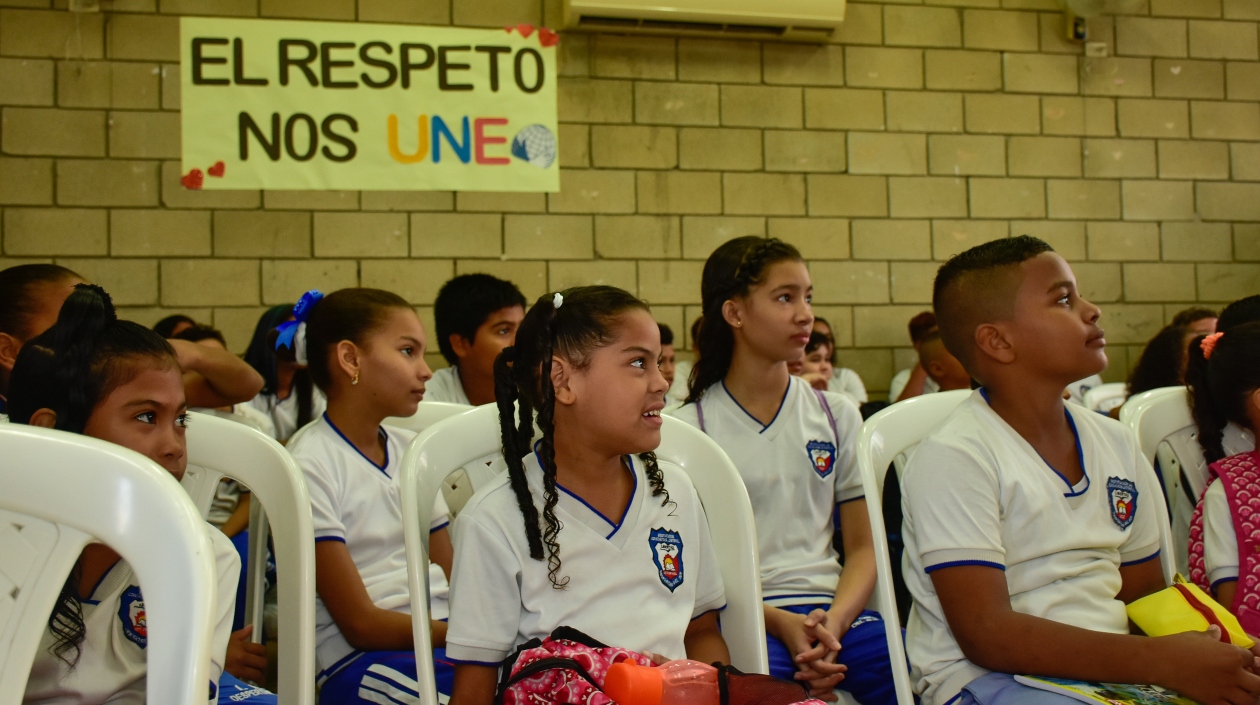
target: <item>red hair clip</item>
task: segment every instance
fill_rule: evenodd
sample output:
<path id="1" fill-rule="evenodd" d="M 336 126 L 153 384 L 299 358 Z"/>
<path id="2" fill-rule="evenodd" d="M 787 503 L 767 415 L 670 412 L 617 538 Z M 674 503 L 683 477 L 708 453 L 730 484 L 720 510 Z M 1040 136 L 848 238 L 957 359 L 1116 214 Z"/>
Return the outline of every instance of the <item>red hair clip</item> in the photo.
<path id="1" fill-rule="evenodd" d="M 1204 338 L 1200 343 L 1200 347 L 1203 353 L 1205 359 L 1210 359 L 1215 348 L 1218 342 L 1223 335 L 1223 332 L 1217 332 L 1206 336 Z"/>

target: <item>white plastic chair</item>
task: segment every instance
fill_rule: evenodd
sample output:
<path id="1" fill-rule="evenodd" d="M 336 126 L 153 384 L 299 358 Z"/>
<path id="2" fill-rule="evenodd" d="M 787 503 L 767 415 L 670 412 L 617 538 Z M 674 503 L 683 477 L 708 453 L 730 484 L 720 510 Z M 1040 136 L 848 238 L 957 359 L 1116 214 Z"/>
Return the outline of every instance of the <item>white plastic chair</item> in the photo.
<path id="1" fill-rule="evenodd" d="M 422 432 L 434 424 L 447 418 L 461 414 L 471 410 L 476 407 L 457 403 L 430 401 L 421 401 L 418 406 L 416 413 L 409 417 L 391 417 L 384 419 L 384 424 L 418 433 Z"/>
<path id="2" fill-rule="evenodd" d="M 262 639 L 263 591 L 269 525 L 279 578 L 277 638 L 279 643 L 278 696 L 281 705 L 306 705 L 315 701 L 315 604 L 314 539 L 310 499 L 303 474 L 290 454 L 272 438 L 247 425 L 213 415 L 192 412 L 187 432 L 188 469 L 182 482 L 204 517 L 220 480 L 228 476 L 252 491 L 249 549 L 251 558 L 246 586 L 246 622 L 254 625 L 253 640 Z"/>
<path id="3" fill-rule="evenodd" d="M 119 446 L 85 436 L 21 425 L 0 424 L 0 569 L 0 705 L 21 703 L 29 674 L 56 597 L 86 543 L 105 542 L 126 560 L 143 586 L 149 638 L 146 698 L 151 705 L 205 705 L 215 616 L 215 562 L 204 521 L 172 476 L 149 459 Z"/>
<path id="4" fill-rule="evenodd" d="M 1188 575 L 1188 547 L 1190 522 L 1198 499 L 1206 487 L 1209 477 L 1207 464 L 1197 440 L 1198 430 L 1190 411 L 1188 390 L 1183 386 L 1154 389 L 1131 397 L 1121 409 L 1120 420 L 1131 428 L 1137 436 L 1141 450 L 1147 460 L 1158 465 L 1167 504 L 1166 512 L 1172 519 L 1169 541 L 1172 545 L 1172 568 Z"/>
<path id="5" fill-rule="evenodd" d="M 748 673 L 768 673 L 768 659 L 763 614 L 756 535 L 751 505 L 737 471 L 722 450 L 703 433 L 674 418 L 664 417 L 661 446 L 657 450 L 658 459 L 679 465 L 688 473 L 701 500 L 714 509 L 706 514 L 725 586 L 727 606 L 721 617 L 721 625 L 734 665 Z M 422 705 L 436 704 L 428 619 L 428 532 L 420 529 L 429 525 L 435 497 L 448 473 L 501 450 L 499 414 L 495 406 L 484 406 L 429 428 L 412 442 L 402 461 L 401 491 L 419 688 Z M 481 488 L 498 473 L 489 465 L 482 471 L 469 473 L 474 488 Z"/>
<path id="6" fill-rule="evenodd" d="M 1128 386 L 1124 383 L 1108 383 L 1089 389 L 1084 396 L 1084 406 L 1093 411 L 1107 413 L 1120 406 L 1125 402 Z"/>
<path id="7" fill-rule="evenodd" d="M 856 451 L 871 527 L 876 559 L 877 579 L 871 607 L 879 612 L 884 622 L 895 687 L 899 705 L 914 705 L 913 685 L 910 681 L 893 584 L 893 573 L 882 510 L 883 487 L 887 469 L 899 455 L 916 445 L 945 420 L 954 409 L 972 393 L 967 390 L 956 390 L 914 397 L 887 407 L 865 421 L 858 436 Z"/>

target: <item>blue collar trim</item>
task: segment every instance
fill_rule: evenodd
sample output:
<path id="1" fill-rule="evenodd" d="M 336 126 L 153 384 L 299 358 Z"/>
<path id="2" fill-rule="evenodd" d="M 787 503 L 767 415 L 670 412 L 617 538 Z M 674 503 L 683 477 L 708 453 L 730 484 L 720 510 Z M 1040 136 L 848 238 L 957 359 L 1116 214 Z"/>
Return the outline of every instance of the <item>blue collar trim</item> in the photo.
<path id="1" fill-rule="evenodd" d="M 634 461 L 631 456 L 623 456 L 627 460 L 633 483 L 632 493 L 623 512 L 620 520 L 614 521 L 595 508 L 583 498 L 562 485 L 557 480 L 556 487 L 579 502 L 614 528 L 605 538 L 610 539 L 620 530 L 636 497 L 638 488 L 637 475 L 633 466 Z M 534 443 L 534 455 L 541 469 L 542 462 L 537 450 L 542 441 L 540 440 Z"/>
<path id="2" fill-rule="evenodd" d="M 782 411 L 786 401 L 787 396 L 791 389 L 793 380 L 789 376 L 789 380 L 774 416 L 769 423 L 764 424 L 744 408 L 729 390 L 723 378 L 721 383 L 725 392 L 740 410 L 744 412 L 748 417 L 762 427 L 759 433 L 763 433 L 774 424 L 778 416 Z"/>
<path id="3" fill-rule="evenodd" d="M 331 420 L 325 410 L 323 418 L 342 440 L 359 454 L 364 460 L 384 474 L 389 477 L 388 469 L 390 462 L 388 436 L 383 428 L 378 427 L 378 436 L 386 441 L 383 445 L 385 454 L 385 460 L 383 465 L 379 465 L 366 456 L 362 451 L 349 440 Z"/>
<path id="4" fill-rule="evenodd" d="M 1078 429 L 1073 417 L 1065 404 L 1064 413 L 1073 435 L 1079 464 L 1083 472 L 1085 485 L 1081 490 L 1077 491 L 1072 483 L 1056 468 L 1052 465 L 1038 452 L 1038 455 L 1046 464 L 1067 486 L 1068 492 L 1064 493 L 1065 497 L 1076 497 L 1084 494 L 1090 489 L 1090 481 L 1083 455 L 1083 450 Z M 987 404 L 991 402 L 986 390 L 982 387 L 978 389 Z"/>

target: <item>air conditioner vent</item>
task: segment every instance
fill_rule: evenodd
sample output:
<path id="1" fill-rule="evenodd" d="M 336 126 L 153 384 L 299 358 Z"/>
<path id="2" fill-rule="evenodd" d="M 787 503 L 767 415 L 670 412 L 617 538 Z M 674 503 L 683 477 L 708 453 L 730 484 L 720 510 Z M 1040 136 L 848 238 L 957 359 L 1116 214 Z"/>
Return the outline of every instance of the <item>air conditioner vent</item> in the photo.
<path id="1" fill-rule="evenodd" d="M 565 28 L 586 31 L 751 39 L 765 41 L 790 41 L 824 43 L 830 41 L 843 19 L 846 0 L 564 0 Z"/>

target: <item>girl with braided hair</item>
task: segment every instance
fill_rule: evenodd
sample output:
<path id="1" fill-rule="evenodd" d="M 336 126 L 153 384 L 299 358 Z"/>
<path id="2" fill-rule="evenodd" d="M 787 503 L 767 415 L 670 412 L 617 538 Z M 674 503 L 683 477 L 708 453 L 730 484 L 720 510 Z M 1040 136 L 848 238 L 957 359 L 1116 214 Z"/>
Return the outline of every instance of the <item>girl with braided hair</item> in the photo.
<path id="1" fill-rule="evenodd" d="M 457 664 L 452 704 L 489 705 L 494 698 L 498 666 L 517 646 L 563 626 L 573 627 L 606 644 L 677 658 L 727 662 L 730 657 L 717 626 L 717 611 L 725 606 L 725 595 L 702 507 L 685 471 L 656 459 L 667 383 L 659 370 L 660 333 L 645 304 L 626 291 L 606 286 L 587 286 L 541 297 L 523 318 L 513 346 L 500 354 L 495 366 L 496 392 L 507 473 L 476 493 L 459 515 L 447 654 Z M 542 437 L 534 441 L 535 418 Z"/>
<path id="2" fill-rule="evenodd" d="M 11 421 L 90 436 L 128 448 L 159 464 L 179 481 L 187 466 L 186 441 L 187 405 L 181 367 L 175 349 L 157 333 L 134 322 L 118 320 L 109 295 L 100 287 L 77 283 L 57 304 L 59 311 L 51 326 L 24 344 L 15 360 L 9 391 Z M 32 666 L 23 703 L 144 703 L 147 671 L 147 633 L 142 586 L 128 564 L 108 545 L 95 543 L 86 545 L 61 590 Z M 230 642 L 239 640 L 231 631 L 240 560 L 230 540 L 210 524 L 205 525 L 216 563 L 216 624 L 212 645 L 208 702 L 274 705 L 276 696 L 240 682 L 227 672 L 232 666 Z"/>
<path id="3" fill-rule="evenodd" d="M 864 705 L 896 703 L 884 626 L 877 613 L 865 611 L 876 577 L 873 543 L 854 447 L 861 419 L 857 406 L 843 394 L 814 390 L 806 381 L 789 375 L 788 362 L 801 358 L 813 331 L 812 286 L 808 270 L 797 249 L 777 239 L 752 236 L 729 240 L 710 255 L 702 274 L 703 323 L 698 338 L 699 359 L 691 373 L 688 401 L 674 415 L 708 434 L 728 453 L 744 480 L 756 518 L 771 676 L 806 682 L 815 696 L 834 700 L 837 683 Z M 843 568 L 833 545 L 833 518 L 838 512 L 845 557 Z"/>

